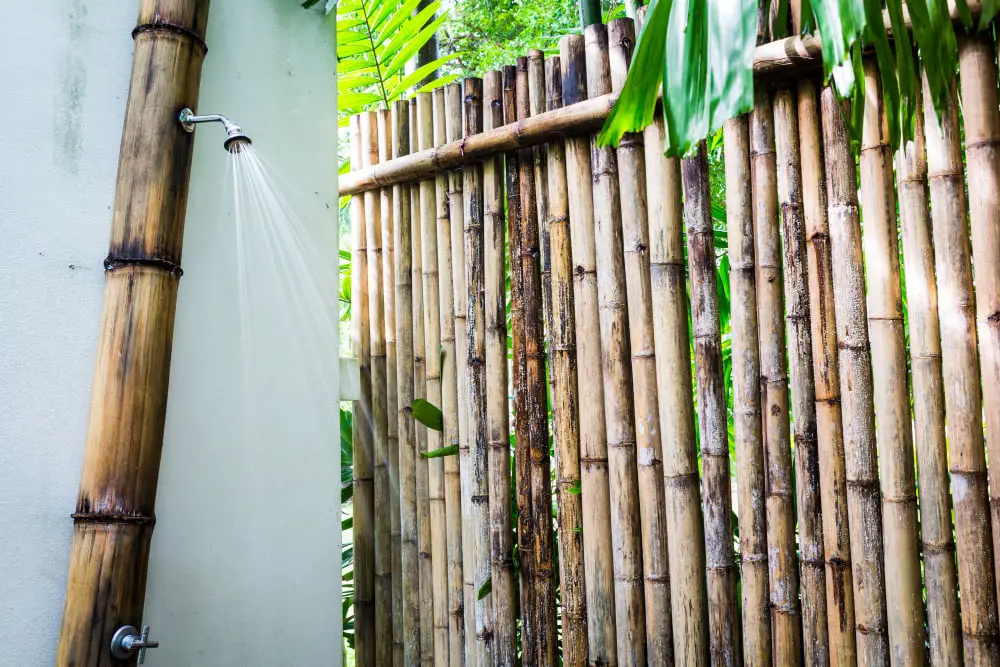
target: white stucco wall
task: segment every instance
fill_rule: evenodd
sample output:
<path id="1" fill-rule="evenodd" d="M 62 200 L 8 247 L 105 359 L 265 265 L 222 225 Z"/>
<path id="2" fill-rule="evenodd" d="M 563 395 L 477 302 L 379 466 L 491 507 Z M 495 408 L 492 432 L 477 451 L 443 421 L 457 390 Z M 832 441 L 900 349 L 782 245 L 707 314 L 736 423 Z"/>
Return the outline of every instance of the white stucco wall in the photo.
<path id="1" fill-rule="evenodd" d="M 5 99 L 0 110 L 0 232 L 0 666 L 52 665 L 59 627 L 92 378 L 119 143 L 130 69 L 136 2 L 95 0 L 37 0 L 29 3 L 5 3 L 3 38 L 0 42 L 0 77 Z M 167 431 L 147 594 L 146 618 L 163 647 L 149 653 L 149 665 L 338 665 L 340 652 L 339 505 L 336 405 L 325 423 L 292 396 L 303 390 L 295 375 L 281 372 L 282 354 L 268 360 L 275 368 L 275 405 L 268 414 L 280 414 L 255 438 L 238 439 L 232 370 L 230 304 L 213 304 L 212 278 L 225 268 L 212 226 L 221 216 L 218 180 L 225 172 L 220 127 L 199 129 L 185 243 L 185 271 L 178 308 Z M 289 180 L 331 206 L 328 224 L 319 215 L 309 220 L 336 258 L 335 60 L 330 32 L 293 0 L 213 0 L 200 110 L 227 113 L 244 125 L 265 157 Z"/>

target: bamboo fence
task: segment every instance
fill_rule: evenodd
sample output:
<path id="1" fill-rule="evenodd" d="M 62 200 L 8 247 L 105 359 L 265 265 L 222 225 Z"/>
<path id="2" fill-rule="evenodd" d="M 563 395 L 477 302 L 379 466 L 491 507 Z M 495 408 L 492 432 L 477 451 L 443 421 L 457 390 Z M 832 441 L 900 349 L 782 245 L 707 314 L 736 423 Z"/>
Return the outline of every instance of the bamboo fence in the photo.
<path id="1" fill-rule="evenodd" d="M 820 47 L 808 37 L 760 44 L 755 57 L 760 82 L 751 112 L 724 124 L 724 197 L 713 195 L 706 144 L 684 159 L 663 157 L 663 118 L 611 148 L 596 144 L 595 134 L 626 77 L 637 33 L 630 17 L 561 38 L 558 57 L 533 51 L 511 65 L 351 120 L 355 172 L 347 178 L 354 238 L 354 342 L 362 368 L 362 395 L 355 408 L 356 657 L 359 665 L 804 665 L 1000 663 L 997 595 L 1000 477 L 987 475 L 1000 461 L 1000 134 L 995 41 L 984 36 L 960 39 L 960 74 L 950 109 L 939 116 L 928 104 L 917 115 L 914 139 L 891 153 L 876 63 L 864 60 L 866 99 L 859 154 L 853 153 L 843 103 L 814 77 Z M 415 398 L 441 408 L 439 421 L 417 409 Z"/>

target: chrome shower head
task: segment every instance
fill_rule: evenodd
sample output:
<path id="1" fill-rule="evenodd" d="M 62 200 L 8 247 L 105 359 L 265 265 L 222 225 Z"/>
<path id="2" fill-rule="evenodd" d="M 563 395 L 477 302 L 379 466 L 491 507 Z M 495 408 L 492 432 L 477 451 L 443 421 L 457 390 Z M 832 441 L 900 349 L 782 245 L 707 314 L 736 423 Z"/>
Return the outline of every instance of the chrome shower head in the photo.
<path id="1" fill-rule="evenodd" d="M 191 109 L 186 108 L 181 111 L 178 119 L 187 132 L 193 132 L 196 124 L 210 122 L 218 122 L 222 124 L 227 134 L 224 144 L 224 148 L 231 153 L 239 152 L 243 146 L 252 144 L 251 138 L 243 132 L 242 128 L 226 117 L 218 114 L 202 115 L 195 115 Z"/>

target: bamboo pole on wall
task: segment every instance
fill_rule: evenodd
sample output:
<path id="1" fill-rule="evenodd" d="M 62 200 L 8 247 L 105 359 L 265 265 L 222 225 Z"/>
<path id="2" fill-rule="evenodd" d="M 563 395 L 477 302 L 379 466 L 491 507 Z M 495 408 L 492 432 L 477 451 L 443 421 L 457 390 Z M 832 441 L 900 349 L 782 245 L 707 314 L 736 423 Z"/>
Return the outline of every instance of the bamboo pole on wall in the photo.
<path id="1" fill-rule="evenodd" d="M 511 492 L 506 305 L 506 221 L 504 215 L 504 182 L 503 159 L 498 156 L 483 163 L 485 324 L 486 332 L 486 403 L 490 477 L 489 482 L 490 510 L 490 564 L 494 618 L 493 652 L 495 664 L 504 666 L 517 664 L 517 615 L 513 561 L 514 536 L 511 514 Z M 503 124 L 503 87 L 501 71 L 490 71 L 484 75 L 484 129 L 488 130 Z"/>
<path id="2" fill-rule="evenodd" d="M 360 365 L 361 398 L 353 404 L 353 516 L 355 611 L 355 656 L 359 665 L 372 667 L 376 664 L 375 625 L 374 504 L 373 476 L 374 458 L 371 428 L 371 374 L 368 296 L 367 247 L 364 195 L 356 195 L 351 199 L 352 247 L 352 268 L 358 275 L 352 282 L 352 350 Z M 360 167 L 362 163 L 361 118 L 355 115 L 350 121 L 352 158 L 352 166 Z"/>
<path id="3" fill-rule="evenodd" d="M 761 378 L 758 336 L 754 218 L 754 204 L 761 205 L 761 197 L 753 201 L 748 117 L 744 115 L 727 120 L 724 125 L 727 227 L 730 266 L 731 324 L 733 407 L 736 455 L 743 632 L 743 660 L 746 665 L 768 665 L 771 661 L 771 632 L 768 575 L 768 537 L 766 516 L 764 444 L 761 429 L 761 393 L 770 402 L 774 397 L 768 378 Z M 758 196 L 765 190 L 767 173 L 755 169 L 753 175 Z M 765 294 L 762 311 L 772 306 Z M 761 270 L 762 283 L 766 274 Z"/>
<path id="4" fill-rule="evenodd" d="M 658 118 L 644 130 L 646 159 L 650 246 L 651 295 L 660 415 L 670 415 L 661 422 L 666 520 L 668 539 L 670 587 L 675 664 L 691 666 L 706 664 L 708 659 L 708 623 L 704 529 L 694 425 L 689 334 L 680 161 L 663 155 L 665 130 L 662 118 Z"/>
<path id="5" fill-rule="evenodd" d="M 76 506 L 67 586 L 56 664 L 111 665 L 110 637 L 122 625 L 140 626 L 166 410 L 170 356 L 193 139 L 177 122 L 178 109 L 197 106 L 209 0 L 142 0 L 139 5 L 131 83 L 125 113 L 105 285 L 105 294 L 80 488 Z"/>
<path id="6" fill-rule="evenodd" d="M 959 63 L 969 181 L 969 209 L 976 291 L 977 325 L 980 349 L 983 407 L 986 431 L 986 446 L 991 469 L 1000 472 L 1000 109 L 998 105 L 996 56 L 993 39 L 987 34 L 961 39 L 959 47 Z M 989 476 L 989 491 L 991 511 L 996 585 L 1000 586 L 1000 473 Z"/>
<path id="7" fill-rule="evenodd" d="M 938 313 L 938 295 L 935 277 L 935 247 L 928 205 L 928 165 L 925 147 L 922 112 L 915 115 L 915 138 L 899 150 L 896 157 L 901 231 L 906 283 L 913 390 L 914 431 L 919 477 L 919 511 L 926 593 L 929 648 L 928 658 L 931 665 L 957 664 L 961 662 L 961 626 L 958 613 L 957 582 L 948 477 L 941 343 Z M 928 106 L 934 126 L 929 133 L 928 150 L 936 171 L 942 170 L 943 144 L 933 108 Z M 947 198 L 941 198 L 939 172 L 931 195 L 935 209 L 948 210 Z M 944 117 L 955 120 L 955 104 L 945 111 Z M 962 166 L 959 151 L 957 165 L 949 165 L 961 175 Z"/>
<path id="8" fill-rule="evenodd" d="M 547 391 L 542 284 L 540 270 L 540 242 L 539 213 L 543 198 L 536 177 L 540 170 L 537 161 L 538 148 L 520 151 L 521 180 L 520 254 L 525 358 L 524 406 L 528 417 L 532 524 L 531 543 L 533 590 L 535 597 L 536 664 L 545 667 L 557 664 L 556 607 L 548 419 Z M 517 60 L 517 120 L 524 120 L 531 115 L 530 76 L 527 57 Z M 535 82 L 535 88 L 544 89 L 544 82 Z M 521 634 L 523 645 L 527 646 L 525 635 Z"/>
<path id="9" fill-rule="evenodd" d="M 390 528 L 390 483 L 388 465 L 387 421 L 386 406 L 386 358 L 384 316 L 381 193 L 369 190 L 364 196 L 367 257 L 367 278 L 371 364 L 372 407 L 370 416 L 374 447 L 374 503 L 375 611 L 375 648 L 377 664 L 384 664 L 392 659 L 391 541 Z M 377 112 L 363 112 L 360 119 L 362 160 L 366 167 L 379 161 L 379 128 Z"/>
<path id="10" fill-rule="evenodd" d="M 464 266 L 456 266 L 453 260 L 453 248 L 455 236 L 461 244 L 462 208 L 460 173 L 454 171 L 447 173 L 446 194 L 448 205 L 448 217 L 438 219 L 437 237 L 439 256 L 442 358 L 442 407 L 445 439 L 448 446 L 461 448 L 460 414 L 465 408 L 459 402 L 458 373 L 458 349 L 456 343 L 455 295 L 457 291 L 458 275 L 464 272 Z M 463 614 L 463 548 L 462 533 L 463 523 L 461 482 L 458 456 L 447 456 L 444 461 L 447 537 L 448 619 L 449 631 L 449 663 L 451 667 L 463 667 L 465 653 L 465 628 Z M 449 84 L 444 90 L 445 124 L 445 142 L 460 138 L 462 131 L 461 84 Z M 439 186 L 438 197 L 443 197 Z M 461 285 L 464 294 L 464 280 Z"/>
<path id="11" fill-rule="evenodd" d="M 691 278 L 691 306 L 704 490 L 703 496 L 708 587 L 710 650 L 712 663 L 718 665 L 739 665 L 740 637 L 736 592 L 736 575 L 733 561 L 732 516 L 729 454 L 722 372 L 721 345 L 713 229 L 711 219 L 708 167 L 705 147 L 702 143 L 694 156 L 684 159 L 682 163 L 688 250 Z"/>
<path id="12" fill-rule="evenodd" d="M 560 565 L 560 591 L 562 614 L 562 658 L 564 667 L 583 667 L 587 665 L 587 644 L 586 580 L 584 561 L 582 527 L 584 522 L 581 498 L 579 407 L 577 378 L 575 310 L 565 146 L 558 140 L 549 145 L 547 159 L 548 199 L 547 217 L 544 222 L 547 233 L 551 269 L 549 343 L 553 430 L 556 457 L 557 517 Z M 562 107 L 562 75 L 560 58 L 552 57 L 545 61 L 546 109 L 551 110 Z"/>
<path id="13" fill-rule="evenodd" d="M 481 600 L 478 593 L 490 576 L 489 545 L 489 467 L 487 439 L 485 361 L 485 329 L 483 207 L 483 174 L 481 165 L 464 169 L 464 196 L 465 278 L 469 297 L 467 313 L 467 373 L 470 447 L 471 505 L 470 530 L 462 536 L 470 542 L 471 563 L 465 562 L 466 580 L 472 583 L 471 597 L 475 611 L 475 643 L 469 662 L 477 667 L 492 665 L 492 612 L 490 595 L 484 595 Z M 464 126 L 466 136 L 481 133 L 483 125 L 482 79 L 467 77 L 464 81 Z"/>
<path id="14" fill-rule="evenodd" d="M 442 218 L 449 219 L 447 196 L 447 175 L 441 172 L 434 180 L 434 203 L 422 212 L 422 259 L 424 302 L 425 346 L 430 352 L 425 359 L 427 390 L 426 399 L 434 406 L 442 406 L 441 348 L 439 260 L 437 240 L 438 223 Z M 435 667 L 448 667 L 448 631 L 447 531 L 444 478 L 444 460 L 439 457 L 428 460 L 431 541 L 432 547 L 433 633 L 434 661 Z M 432 120 L 432 137 L 426 138 L 431 145 L 443 144 L 445 131 L 444 90 L 439 87 L 427 101 Z M 428 429 L 428 452 L 440 449 L 443 445 L 440 431 Z"/>
<path id="15" fill-rule="evenodd" d="M 402 604 L 399 612 L 402 617 L 403 660 L 405 665 L 417 665 L 420 659 L 419 570 L 416 484 L 416 446 L 415 425 L 411 408 L 414 397 L 413 357 L 414 353 L 413 330 L 414 316 L 413 297 L 412 186 L 408 184 L 395 185 L 393 191 L 395 250 L 397 377 L 400 489 L 401 559 Z M 404 155 L 410 152 L 410 105 L 405 101 L 396 101 L 392 108 L 394 131 L 395 155 Z"/>
<path id="16" fill-rule="evenodd" d="M 868 272 L 868 318 L 875 400 L 878 416 L 876 437 L 882 444 L 880 457 L 885 557 L 892 565 L 885 574 L 887 617 L 890 655 L 900 664 L 923 665 L 925 642 L 921 571 L 919 556 L 917 511 L 905 334 L 903 324 L 895 193 L 893 187 L 892 156 L 878 70 L 872 58 L 864 62 L 866 94 L 860 163 L 861 195 L 866 220 L 864 245 Z"/>
<path id="17" fill-rule="evenodd" d="M 670 590 L 661 445 L 661 432 L 652 319 L 648 215 L 646 196 L 646 171 L 643 139 L 641 134 L 626 134 L 618 145 L 619 184 L 622 207 L 623 242 L 633 385 L 638 484 L 642 538 L 647 657 L 650 664 L 672 664 L 674 659 L 670 599 Z M 625 83 L 635 41 L 635 29 L 633 19 L 612 20 L 608 26 L 610 50 L 609 58 L 613 91 L 620 92 Z"/>
<path id="18" fill-rule="evenodd" d="M 803 194 L 802 169 L 799 153 L 799 137 L 795 89 L 785 89 L 774 93 L 774 127 L 777 173 L 777 188 L 782 220 L 781 236 L 784 254 L 784 276 L 788 349 L 788 369 L 791 388 L 793 439 L 795 450 L 795 484 L 799 539 L 799 578 L 801 582 L 801 634 L 804 662 L 809 667 L 829 664 L 829 654 L 819 459 L 810 319 L 811 309 L 809 291 Z M 768 482 L 777 493 L 783 489 L 769 477 Z"/>
<path id="19" fill-rule="evenodd" d="M 889 658 L 887 633 L 881 508 L 875 444 L 875 424 L 872 401 L 873 387 L 865 297 L 864 265 L 857 195 L 856 167 L 840 102 L 832 89 L 826 87 L 820 95 L 826 168 L 834 298 L 841 384 L 841 399 L 855 606 L 858 659 L 865 664 L 887 664 Z"/>
<path id="20" fill-rule="evenodd" d="M 596 380 L 601 377 L 601 346 L 596 278 L 593 196 L 589 138 L 573 137 L 565 140 L 572 262 L 574 269 L 574 315 L 577 338 L 578 406 L 580 421 L 581 502 L 583 514 L 583 534 L 589 663 L 614 665 L 617 659 L 613 561 L 610 528 L 610 496 L 604 410 L 603 383 Z M 560 58 L 562 65 L 562 102 L 567 107 L 587 98 L 585 43 L 583 35 L 569 35 L 560 39 Z"/>
<path id="21" fill-rule="evenodd" d="M 548 228 L 545 223 L 548 217 L 548 196 L 547 157 L 550 145 L 544 142 L 533 149 L 534 176 L 536 189 L 536 203 L 539 228 L 540 270 L 545 332 L 546 337 L 552 328 L 551 309 L 551 255 L 549 244 Z M 528 55 L 528 85 L 530 117 L 536 117 L 546 112 L 546 71 L 544 53 L 537 49 L 531 49 Z"/>
<path id="22" fill-rule="evenodd" d="M 840 378 L 834 308 L 834 283 L 826 202 L 826 184 L 817 83 L 808 78 L 798 84 L 798 115 L 805 229 L 806 233 L 811 327 L 824 550 L 826 565 L 826 602 L 828 617 L 829 663 L 834 666 L 856 664 L 857 659 L 851 543 L 847 506 L 847 487 L 841 403 Z"/>
<path id="23" fill-rule="evenodd" d="M 796 555 L 794 489 L 789 431 L 789 405 L 782 260 L 781 228 L 779 221 L 774 111 L 771 92 L 758 88 L 755 97 L 755 107 L 750 116 L 750 143 L 753 190 L 757 302 L 759 332 L 762 432 L 766 470 L 764 475 L 765 489 L 770 612 L 775 662 L 784 665 L 796 665 L 802 660 L 801 621 L 798 599 L 799 581 Z M 797 283 L 802 297 L 806 287 L 800 264 Z M 801 254 L 792 254 L 792 262 L 803 259 Z M 807 454 L 814 439 L 803 448 Z"/>
<path id="24" fill-rule="evenodd" d="M 646 660 L 642 548 L 641 541 L 631 360 L 622 231 L 622 215 L 616 154 L 612 147 L 597 147 L 595 139 L 592 143 L 592 155 L 596 266 L 609 476 L 615 482 L 611 487 L 611 536 L 614 546 L 615 606 L 617 621 L 617 652 L 619 665 L 643 665 Z M 599 23 L 585 28 L 587 87 L 589 97 L 607 94 L 611 87 L 607 28 Z"/>

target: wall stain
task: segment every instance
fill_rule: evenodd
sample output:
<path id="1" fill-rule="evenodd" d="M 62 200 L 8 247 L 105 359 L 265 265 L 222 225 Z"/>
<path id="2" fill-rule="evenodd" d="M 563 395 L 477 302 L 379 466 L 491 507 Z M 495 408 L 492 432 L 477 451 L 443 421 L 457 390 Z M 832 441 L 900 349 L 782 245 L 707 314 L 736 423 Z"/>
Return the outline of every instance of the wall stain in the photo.
<path id="1" fill-rule="evenodd" d="M 85 0 L 68 0 L 67 15 L 69 34 L 69 47 L 64 57 L 59 75 L 60 83 L 55 107 L 54 128 L 56 152 L 56 162 L 60 164 L 72 175 L 77 176 L 83 152 L 83 137 L 81 127 L 81 113 L 86 90 L 86 68 L 83 60 L 80 56 L 80 45 L 86 29 L 87 9 Z"/>

